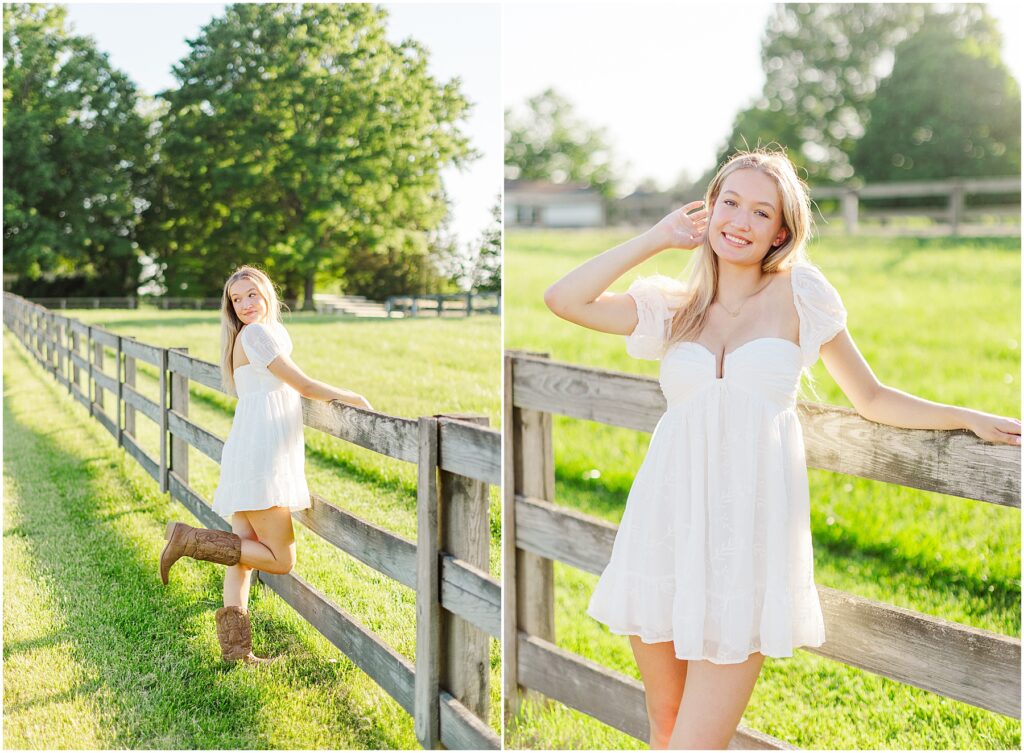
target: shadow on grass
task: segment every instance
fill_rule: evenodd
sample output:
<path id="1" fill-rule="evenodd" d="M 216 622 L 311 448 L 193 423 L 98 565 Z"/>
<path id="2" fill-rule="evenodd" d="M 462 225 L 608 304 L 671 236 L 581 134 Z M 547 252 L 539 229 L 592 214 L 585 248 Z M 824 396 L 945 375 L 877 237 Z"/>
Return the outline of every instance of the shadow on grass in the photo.
<path id="1" fill-rule="evenodd" d="M 223 570 L 211 568 L 201 582 L 201 592 L 211 596 L 198 602 L 173 582 L 167 589 L 159 582 L 153 541 L 136 541 L 111 525 L 116 520 L 138 512 L 144 529 L 146 516 L 160 518 L 164 508 L 158 501 L 110 513 L 111 498 L 153 498 L 155 493 L 120 475 L 118 459 L 72 455 L 48 436 L 51 432 L 35 431 L 17 410 L 17 393 L 26 389 L 24 382 L 8 379 L 4 391 L 4 433 L 6 446 L 20 449 L 5 453 L 5 473 L 15 481 L 20 501 L 16 506 L 17 523 L 3 535 L 21 537 L 27 546 L 34 576 L 49 585 L 63 631 L 5 646 L 4 658 L 58 642 L 70 645 L 76 661 L 89 669 L 89 674 L 101 678 L 59 695 L 65 699 L 101 691 L 104 709 L 113 727 L 109 745 L 119 748 L 268 748 L 263 684 L 298 690 L 325 683 L 342 690 L 331 693 L 330 724 L 356 731 L 352 735 L 368 749 L 395 748 L 397 743 L 385 730 L 367 725 L 364 710 L 347 702 L 344 675 L 360 670 L 348 661 L 328 662 L 316 655 L 310 640 L 259 614 L 259 603 L 268 596 L 260 585 L 254 588 L 251 603 L 257 646 L 290 658 L 268 667 L 222 664 L 215 641 L 213 653 L 207 648 L 214 626 L 211 611 L 219 607 Z M 35 390 L 64 410 L 63 393 L 36 371 L 34 362 L 19 348 L 11 348 L 18 366 L 32 371 Z M 67 432 L 84 431 L 79 415 L 71 415 Z"/>

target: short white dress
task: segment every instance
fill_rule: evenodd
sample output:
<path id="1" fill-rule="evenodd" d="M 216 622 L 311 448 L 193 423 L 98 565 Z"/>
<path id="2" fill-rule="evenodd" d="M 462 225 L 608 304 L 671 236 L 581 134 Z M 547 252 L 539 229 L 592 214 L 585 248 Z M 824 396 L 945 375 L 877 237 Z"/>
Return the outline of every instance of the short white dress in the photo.
<path id="1" fill-rule="evenodd" d="M 627 341 L 627 351 L 634 357 L 661 361 L 659 381 L 668 406 L 654 430 L 647 453 L 631 487 L 609 561 L 591 598 L 586 612 L 618 634 L 639 636 L 644 643 L 673 642 L 676 657 L 725 664 L 743 662 L 753 651 L 774 657 L 791 657 L 795 646 L 820 646 L 825 640 L 824 623 L 814 580 L 808 479 L 802 431 L 795 407 L 802 369 L 817 362 L 820 347 L 846 326 L 846 312 L 839 295 L 817 267 L 801 260 L 792 266 L 792 291 L 799 318 L 799 344 L 778 337 L 759 337 L 725 353 L 722 379 L 716 376 L 716 355 L 694 341 L 665 345 L 682 283 L 665 277 L 637 279 L 627 292 L 636 300 L 639 322 Z"/>
<path id="2" fill-rule="evenodd" d="M 234 376 L 238 399 L 231 427 L 223 449 L 219 484 L 214 495 L 213 510 L 223 517 L 238 511 L 250 511 L 282 506 L 296 510 L 310 507 L 309 491 L 304 473 L 304 442 L 301 398 L 297 391 L 268 371 L 267 365 L 279 355 L 291 355 L 292 342 L 284 326 L 276 322 L 261 323 L 255 322 L 243 327 L 238 337 L 250 362 L 235 369 Z"/>

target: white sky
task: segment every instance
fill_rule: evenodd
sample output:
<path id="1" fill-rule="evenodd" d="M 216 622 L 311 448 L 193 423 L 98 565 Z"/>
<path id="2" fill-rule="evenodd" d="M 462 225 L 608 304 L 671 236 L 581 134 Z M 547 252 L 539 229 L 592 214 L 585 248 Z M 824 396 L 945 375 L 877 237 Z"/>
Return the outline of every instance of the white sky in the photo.
<path id="1" fill-rule="evenodd" d="M 462 128 L 481 156 L 461 172 L 451 168 L 443 173 L 446 188 L 453 203 L 453 229 L 462 244 L 474 240 L 490 222 L 489 208 L 502 188 L 502 110 L 500 84 L 500 6 L 492 3 L 455 4 L 383 4 L 389 12 L 389 38 L 396 42 L 411 36 L 424 44 L 430 52 L 430 71 L 440 82 L 460 77 L 464 94 L 474 105 Z M 224 12 L 225 5 L 197 3 L 141 3 L 101 4 L 68 2 L 68 19 L 77 34 L 93 36 L 101 50 L 108 53 L 111 64 L 131 77 L 148 95 L 176 85 L 170 67 L 190 52 L 185 40 L 197 37 L 201 27 Z"/>
<path id="2" fill-rule="evenodd" d="M 674 183 L 683 170 L 695 179 L 711 166 L 730 129 L 735 115 L 760 95 L 764 81 L 760 60 L 761 37 L 773 3 L 690 2 L 669 4 L 540 4 L 512 3 L 505 6 L 503 21 L 503 88 L 505 105 L 518 109 L 527 98 L 551 86 L 566 96 L 589 125 L 606 127 L 612 149 L 629 182 L 652 176 L 664 188 Z M 989 9 L 999 21 L 1004 38 L 1004 59 L 1019 82 L 1024 71 L 1024 20 L 1018 3 L 989 3 Z"/>

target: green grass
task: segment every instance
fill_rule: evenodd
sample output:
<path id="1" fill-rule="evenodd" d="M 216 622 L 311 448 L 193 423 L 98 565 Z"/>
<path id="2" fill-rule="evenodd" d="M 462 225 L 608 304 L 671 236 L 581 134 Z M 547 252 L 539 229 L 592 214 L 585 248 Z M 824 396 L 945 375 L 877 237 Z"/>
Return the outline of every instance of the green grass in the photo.
<path id="1" fill-rule="evenodd" d="M 838 289 L 849 312 L 848 330 L 881 382 L 925 398 L 1009 416 L 1020 416 L 1020 239 L 825 239 L 814 243 L 809 254 Z M 816 583 L 1006 635 L 1020 636 L 1020 511 L 812 469 L 810 479 Z M 923 748 L 1020 748 L 1020 722 L 800 651 L 790 660 L 767 660 L 742 723 L 806 749 Z M 587 258 L 626 239 L 620 232 L 514 232 L 506 235 L 505 276 L 506 347 L 548 352 L 554 359 L 656 377 L 658 363 L 629 358 L 622 338 L 586 330 L 553 317 L 541 301 L 548 284 Z M 618 523 L 632 479 L 650 442 L 647 434 L 559 417 L 554 424 L 557 503 Z M 583 614 L 598 578 L 556 563 L 556 640 L 558 645 L 640 679 L 627 641 Z M 506 728 L 508 748 L 637 748 L 638 741 L 558 703 L 530 704 Z M 622 292 L 638 274 L 680 275 L 685 265 L 687 252 L 667 252 L 625 276 L 612 288 Z M 820 362 L 813 368 L 819 402 L 851 406 Z"/>
<path id="2" fill-rule="evenodd" d="M 387 694 L 269 590 L 256 584 L 251 602 L 257 652 L 288 655 L 288 661 L 255 671 L 221 668 L 212 613 L 220 605 L 221 567 L 187 560 L 176 566 L 169 589 L 161 587 L 155 569 L 167 520 L 193 520 L 180 504 L 157 492 L 155 484 L 97 423 L 5 333 L 5 644 L 5 729 L 8 748 L 416 748 L 411 718 Z M 487 415 L 497 424 L 500 376 L 497 318 L 353 324 L 296 315 L 288 322 L 298 364 L 315 377 L 363 392 L 379 410 L 410 416 L 463 411 Z M 415 468 L 307 429 L 307 476 L 311 489 L 338 505 L 415 541 Z M 297 524 L 298 573 L 411 661 L 415 659 L 415 593 L 356 561 Z M 71 316 L 159 345 L 188 347 L 195 356 L 216 361 L 217 315 L 203 312 L 69 312 Z M 189 417 L 223 437 L 228 433 L 234 400 L 193 384 Z M 208 500 L 218 479 L 218 466 L 195 451 L 190 452 L 190 482 Z M 491 728 L 500 731 L 500 646 L 490 641 Z M 500 578 L 498 490 L 491 490 L 490 573 Z M 157 428 L 141 414 L 136 419 L 141 445 L 154 456 L 158 448 Z M 139 391 L 157 397 L 156 371 L 139 364 Z"/>

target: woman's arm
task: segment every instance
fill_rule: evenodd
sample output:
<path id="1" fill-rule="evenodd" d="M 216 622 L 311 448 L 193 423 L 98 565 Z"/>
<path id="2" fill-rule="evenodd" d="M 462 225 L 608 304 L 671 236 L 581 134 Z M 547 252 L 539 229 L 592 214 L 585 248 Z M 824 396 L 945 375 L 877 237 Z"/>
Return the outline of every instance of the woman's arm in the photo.
<path id="1" fill-rule="evenodd" d="M 903 428 L 924 429 L 968 429 L 985 441 L 1020 445 L 1021 423 L 1019 419 L 1008 418 L 960 407 L 929 401 L 881 384 L 857 348 L 846 328 L 821 347 L 820 354 L 827 369 L 859 414 L 870 421 Z"/>
<path id="2" fill-rule="evenodd" d="M 346 390 L 337 388 L 307 376 L 287 355 L 279 355 L 268 364 L 267 368 L 272 374 L 292 387 L 304 397 L 325 401 L 339 401 L 352 406 L 373 410 L 371 405 L 362 395 Z"/>
<path id="3" fill-rule="evenodd" d="M 636 328 L 638 320 L 635 304 L 629 295 L 606 292 L 607 288 L 627 271 L 667 248 L 693 249 L 702 241 L 706 223 L 707 211 L 701 208 L 704 202 L 694 201 L 671 213 L 649 230 L 581 264 L 549 287 L 544 296 L 545 303 L 553 313 L 566 320 L 601 332 L 628 335 Z"/>

